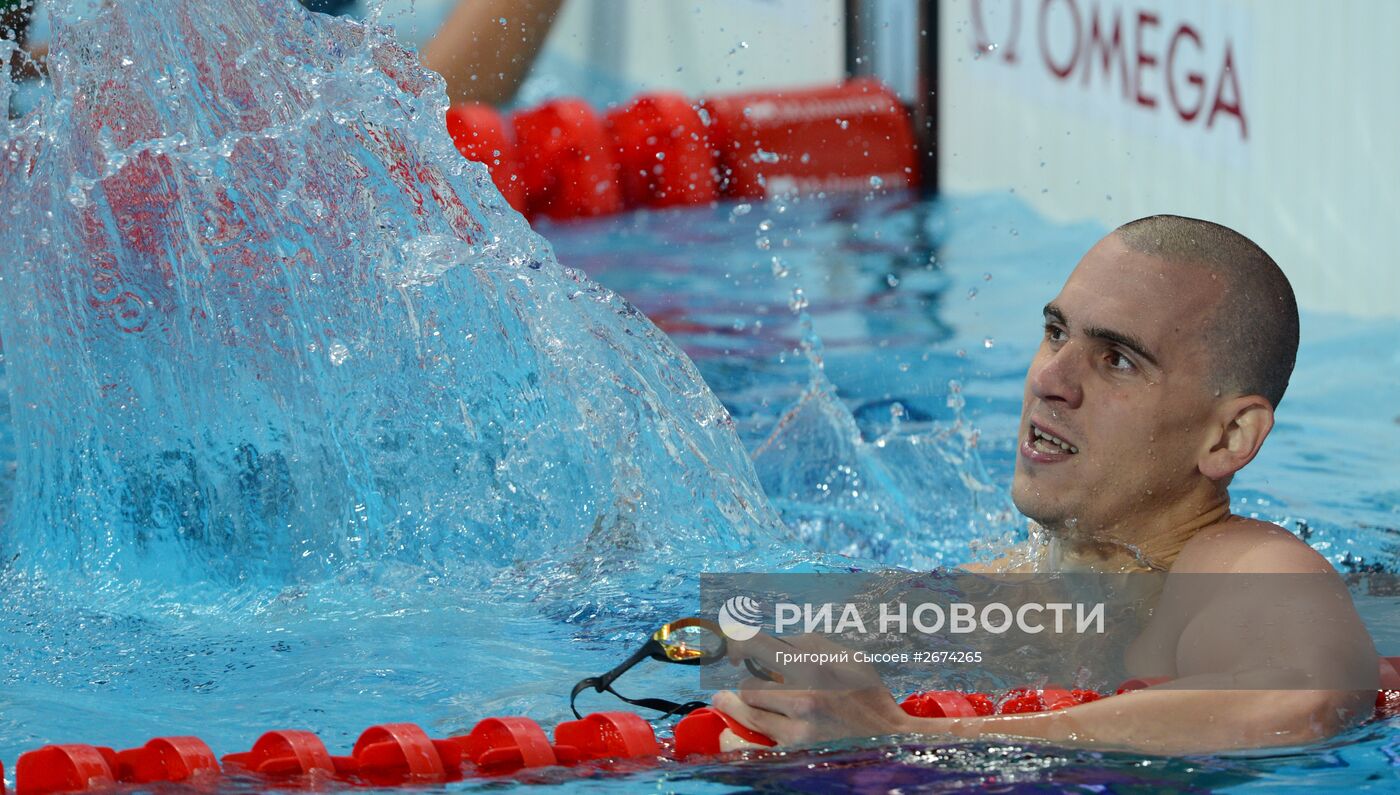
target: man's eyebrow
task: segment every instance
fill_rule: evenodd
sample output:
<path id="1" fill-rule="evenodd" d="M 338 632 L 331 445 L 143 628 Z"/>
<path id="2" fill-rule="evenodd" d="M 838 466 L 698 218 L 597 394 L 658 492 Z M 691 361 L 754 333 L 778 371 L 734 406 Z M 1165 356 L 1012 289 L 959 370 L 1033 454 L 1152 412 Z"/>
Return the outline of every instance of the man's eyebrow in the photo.
<path id="1" fill-rule="evenodd" d="M 1128 334 L 1100 327 L 1089 327 L 1082 330 L 1085 335 L 1094 338 L 1106 340 L 1133 351 L 1155 367 L 1160 367 L 1158 360 L 1147 348 L 1144 344 Z M 1047 318 L 1067 326 L 1068 322 L 1064 312 L 1052 302 L 1043 307 L 1043 315 Z"/>

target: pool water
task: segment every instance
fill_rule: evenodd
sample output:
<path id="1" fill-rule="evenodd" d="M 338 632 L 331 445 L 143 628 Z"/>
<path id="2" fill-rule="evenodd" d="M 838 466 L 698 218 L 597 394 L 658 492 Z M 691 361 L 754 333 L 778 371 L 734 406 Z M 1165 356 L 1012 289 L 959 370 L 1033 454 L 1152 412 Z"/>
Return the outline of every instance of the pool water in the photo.
<path id="1" fill-rule="evenodd" d="M 562 550 L 542 561 L 494 569 L 488 589 L 450 571 L 405 567 L 358 581 L 355 575 L 283 588 L 259 586 L 195 589 L 139 581 L 84 587 L 8 575 L 3 596 L 6 668 L 0 679 L 0 758 L 53 741 L 93 741 L 128 747 L 161 734 L 197 733 L 221 753 L 243 748 L 264 729 L 296 726 L 315 730 L 336 750 L 373 722 L 412 719 L 437 736 L 459 731 L 491 714 L 528 714 L 547 724 L 567 718 L 565 694 L 576 679 L 611 668 L 663 620 L 695 610 L 698 571 L 955 565 L 1023 531 L 1006 500 L 1023 369 L 1039 336 L 1039 307 L 1101 230 L 1040 220 L 1013 196 L 956 197 L 925 204 L 905 195 L 745 204 L 631 215 L 597 222 L 541 227 L 560 259 L 619 291 L 671 332 L 733 415 L 740 437 L 793 536 L 735 559 L 700 556 L 657 570 L 584 571 Z M 1287 786 L 1342 788 L 1395 779 L 1400 737 L 1394 724 L 1372 723 L 1314 748 L 1170 760 L 998 744 L 939 746 L 906 741 L 854 742 L 749 760 L 620 771 L 598 779 L 559 769 L 519 778 L 583 789 L 711 791 L 953 790 L 972 786 L 1054 791 L 1120 787 L 1199 789 Z M 1304 349 L 1274 437 L 1235 488 L 1237 510 L 1301 530 L 1343 570 L 1396 569 L 1397 484 L 1394 406 L 1373 398 L 1397 388 L 1396 323 L 1304 315 Z M 631 695 L 701 696 L 693 672 L 655 667 L 635 669 L 618 687 Z M 1374 626 L 1382 652 L 1400 648 L 1394 627 Z M 618 706 L 586 695 L 583 709 Z"/>
<path id="2" fill-rule="evenodd" d="M 949 197 L 930 204 L 902 194 L 779 200 L 650 213 L 528 231 L 498 200 L 480 168 L 461 167 L 441 129 L 440 91 L 348 25 L 330 34 L 273 0 L 173 15 L 226 45 L 190 48 L 197 62 L 165 75 L 186 88 L 221 73 L 239 111 L 215 92 L 178 107 L 132 91 L 117 108 L 156 108 L 132 124 L 185 123 L 182 137 L 89 140 L 83 156 L 118 164 L 84 185 L 56 160 L 50 207 L 83 217 L 95 204 L 131 239 L 170 233 L 171 280 L 130 283 L 172 306 L 170 345 L 144 326 L 45 348 L 34 308 L 70 286 L 47 268 L 10 269 L 53 290 L 10 290 L 3 389 L 13 403 L 0 431 L 4 512 L 5 567 L 0 568 L 0 759 L 54 741 L 133 747 L 156 735 L 198 734 L 220 754 L 245 749 L 268 728 L 310 728 L 340 753 L 371 723 L 414 720 L 436 737 L 459 733 L 487 715 L 528 714 L 547 726 L 567 717 L 566 693 L 577 679 L 609 669 L 662 622 L 697 609 L 699 572 L 953 566 L 1026 536 L 1007 496 L 1023 373 L 1040 333 L 1040 307 L 1102 229 L 1045 222 L 1014 195 Z M 622 770 L 603 776 L 555 769 L 459 789 L 547 782 L 564 788 L 686 791 L 1198 788 L 1292 785 L 1341 789 L 1394 780 L 1395 726 L 1375 722 L 1313 749 L 1169 760 L 1002 745 L 864 741 L 743 760 Z M 1400 322 L 1306 316 L 1298 370 L 1271 443 L 1235 486 L 1236 509 L 1300 532 L 1344 571 L 1395 571 L 1400 485 L 1396 407 L 1382 398 L 1400 388 Z M 90 522 L 40 521 L 23 506 L 71 495 L 30 493 L 15 466 L 74 442 L 86 416 L 55 396 L 71 394 L 107 411 L 105 384 L 71 363 L 117 368 L 167 422 L 101 418 L 117 451 L 142 452 L 133 428 L 193 447 L 141 482 L 165 514 L 130 513 L 149 502 L 122 492 Z M 482 477 L 477 445 L 442 429 L 441 396 L 499 375 L 500 389 L 462 390 L 474 410 L 519 440 L 503 450 L 560 451 L 574 468 L 553 477 L 549 457 L 497 458 L 499 478 Z M 260 434 L 259 449 L 215 461 L 254 511 L 226 533 L 206 533 L 206 504 L 167 484 L 222 482 L 192 471 L 246 433 Z M 211 185 L 245 190 L 245 200 L 214 205 L 186 233 L 149 220 L 177 204 L 155 190 L 120 193 L 133 172 L 177 192 L 150 163 L 193 168 L 178 197 L 199 209 Z M 337 500 L 334 456 L 307 456 L 332 474 L 291 466 L 325 422 L 341 447 L 399 477 L 350 484 L 368 501 Z M 258 255 L 283 266 L 251 275 L 187 267 L 236 237 L 216 222 L 252 206 Z M 628 675 L 623 693 L 701 697 L 694 671 L 651 665 Z M 251 35 L 302 67 L 239 82 L 256 58 L 232 58 Z M 72 233 L 34 213 L 35 224 L 8 223 L 4 238 L 39 252 L 40 236 Z M 119 43 L 102 38 L 87 49 L 98 75 L 123 68 Z M 105 300 L 52 303 L 85 322 L 111 321 Z M 185 292 L 206 289 L 221 311 L 188 315 Z M 220 349 L 206 333 L 216 320 L 245 343 Z M 496 358 L 459 370 L 442 367 L 488 345 Z M 1382 652 L 1400 653 L 1396 627 L 1373 625 Z M 433 201 L 413 207 L 396 190 L 431 184 Z M 668 444 L 680 437 L 701 453 L 683 466 Z M 568 414 L 585 397 L 613 411 Z M 228 791 L 256 790 L 255 781 L 225 780 Z M 179 438 L 199 421 L 208 433 L 193 442 Z M 170 27 L 161 46 L 194 38 Z M 286 71 L 287 93 L 262 95 Z M 359 157 L 363 176 L 334 171 Z M 269 37 L 255 15 L 286 26 Z M 454 248 L 459 233 L 487 246 Z M 317 255 L 273 260 L 302 246 Z M 588 697 L 583 709 L 616 707 Z"/>

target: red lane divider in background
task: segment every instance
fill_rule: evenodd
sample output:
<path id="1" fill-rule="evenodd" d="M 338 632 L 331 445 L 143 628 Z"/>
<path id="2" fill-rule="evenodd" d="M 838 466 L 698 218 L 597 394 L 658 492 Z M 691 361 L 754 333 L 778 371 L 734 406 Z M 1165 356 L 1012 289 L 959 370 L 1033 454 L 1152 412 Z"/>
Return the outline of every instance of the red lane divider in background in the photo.
<path id="1" fill-rule="evenodd" d="M 665 92 L 642 95 L 602 117 L 580 99 L 558 99 L 514 113 L 507 121 L 491 107 L 463 104 L 449 109 L 445 123 L 459 151 L 468 159 L 486 164 L 507 202 L 528 216 L 564 219 L 612 214 L 628 208 L 709 204 L 721 197 L 754 198 L 784 192 L 865 192 L 918 186 L 917 155 L 908 116 L 895 94 L 875 80 L 855 79 L 835 86 L 712 96 L 695 103 L 680 95 Z"/>
<path id="2" fill-rule="evenodd" d="M 721 165 L 724 193 L 730 197 L 760 198 L 773 192 L 868 192 L 874 188 L 902 188 L 918 186 L 917 155 L 909 119 L 897 97 L 876 79 L 854 79 L 837 86 L 778 92 L 766 92 L 707 97 L 701 105 L 710 118 L 710 128 Z"/>
<path id="3" fill-rule="evenodd" d="M 446 116 L 447 129 L 458 151 L 469 160 L 487 165 L 494 184 L 510 205 L 518 210 L 524 209 L 524 185 L 517 173 L 517 155 L 515 145 L 505 121 L 497 111 L 489 106 L 478 104 L 464 104 L 451 107 Z"/>
<path id="4" fill-rule="evenodd" d="M 557 99 L 512 116 L 519 157 L 519 171 L 525 186 L 525 211 L 527 215 L 560 218 L 586 217 L 613 214 L 623 210 L 622 193 L 617 181 L 613 145 L 602 118 L 581 99 Z"/>
<path id="5" fill-rule="evenodd" d="M 615 146 L 620 180 L 627 207 L 660 207 L 711 203 L 719 198 L 717 160 L 699 112 L 686 98 L 677 94 L 658 93 L 640 96 L 624 107 L 607 113 L 608 127 Z"/>

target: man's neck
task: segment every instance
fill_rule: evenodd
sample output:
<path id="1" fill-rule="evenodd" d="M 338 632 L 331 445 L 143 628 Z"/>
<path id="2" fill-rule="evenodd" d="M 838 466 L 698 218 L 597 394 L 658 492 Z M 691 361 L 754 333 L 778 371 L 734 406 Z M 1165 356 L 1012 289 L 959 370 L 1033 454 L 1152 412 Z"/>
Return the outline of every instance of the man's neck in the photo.
<path id="1" fill-rule="evenodd" d="M 1122 523 L 1095 531 L 1070 525 L 1042 526 L 1044 545 L 1038 556 L 1035 568 L 1042 571 L 1088 571 L 1111 572 L 1168 570 L 1186 543 L 1202 530 L 1226 520 L 1230 516 L 1228 495 L 1222 491 L 1211 498 L 1178 505 L 1175 511 L 1162 511 L 1154 519 Z"/>

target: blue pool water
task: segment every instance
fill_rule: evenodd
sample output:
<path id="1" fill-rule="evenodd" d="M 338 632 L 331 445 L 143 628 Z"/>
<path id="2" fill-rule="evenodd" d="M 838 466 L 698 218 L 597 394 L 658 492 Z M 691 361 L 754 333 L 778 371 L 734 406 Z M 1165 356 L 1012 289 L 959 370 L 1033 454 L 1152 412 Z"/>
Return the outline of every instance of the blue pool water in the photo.
<path id="1" fill-rule="evenodd" d="M 902 196 L 732 204 L 528 230 L 499 202 L 479 168 L 461 166 L 440 128 L 440 86 L 422 83 L 398 53 L 346 23 L 304 22 L 285 2 L 184 15 L 214 45 L 174 63 L 72 30 L 92 61 L 67 74 L 130 72 L 134 92 L 104 82 L 112 107 L 153 127 L 103 126 L 101 108 L 60 106 L 10 132 L 43 179 L 4 177 L 3 194 L 29 189 L 5 224 L 7 298 L 0 309 L 11 420 L 3 426 L 6 566 L 0 572 L 0 760 L 50 741 L 133 746 L 154 735 L 199 734 L 220 753 L 244 749 L 266 728 L 308 727 L 340 751 L 372 722 L 414 720 L 441 737 L 492 714 L 527 713 L 547 725 L 566 717 L 568 687 L 624 657 L 656 624 L 696 609 L 698 572 L 955 565 L 1025 534 L 1006 497 L 1023 370 L 1040 333 L 1040 307 L 1101 228 L 1046 223 L 1013 195 L 954 197 L 930 205 Z M 557 769 L 525 777 L 580 789 L 932 791 L 991 785 L 1028 789 L 1390 786 L 1400 738 L 1393 724 L 1370 724 L 1316 748 L 1171 761 L 991 744 L 850 743 L 743 762 L 651 768 L 596 781 Z M 1400 387 L 1400 323 L 1305 315 L 1299 366 L 1271 443 L 1235 486 L 1236 509 L 1302 532 L 1342 570 L 1397 569 L 1400 409 L 1384 398 Z M 629 675 L 624 692 L 699 697 L 693 672 L 649 668 Z M 248 44 L 290 50 L 283 77 L 238 56 Z M 113 267 L 53 268 L 96 251 L 112 251 Z M 1395 627 L 1373 625 L 1383 652 L 1400 653 Z M 191 35 L 172 24 L 149 34 L 166 47 Z"/>

